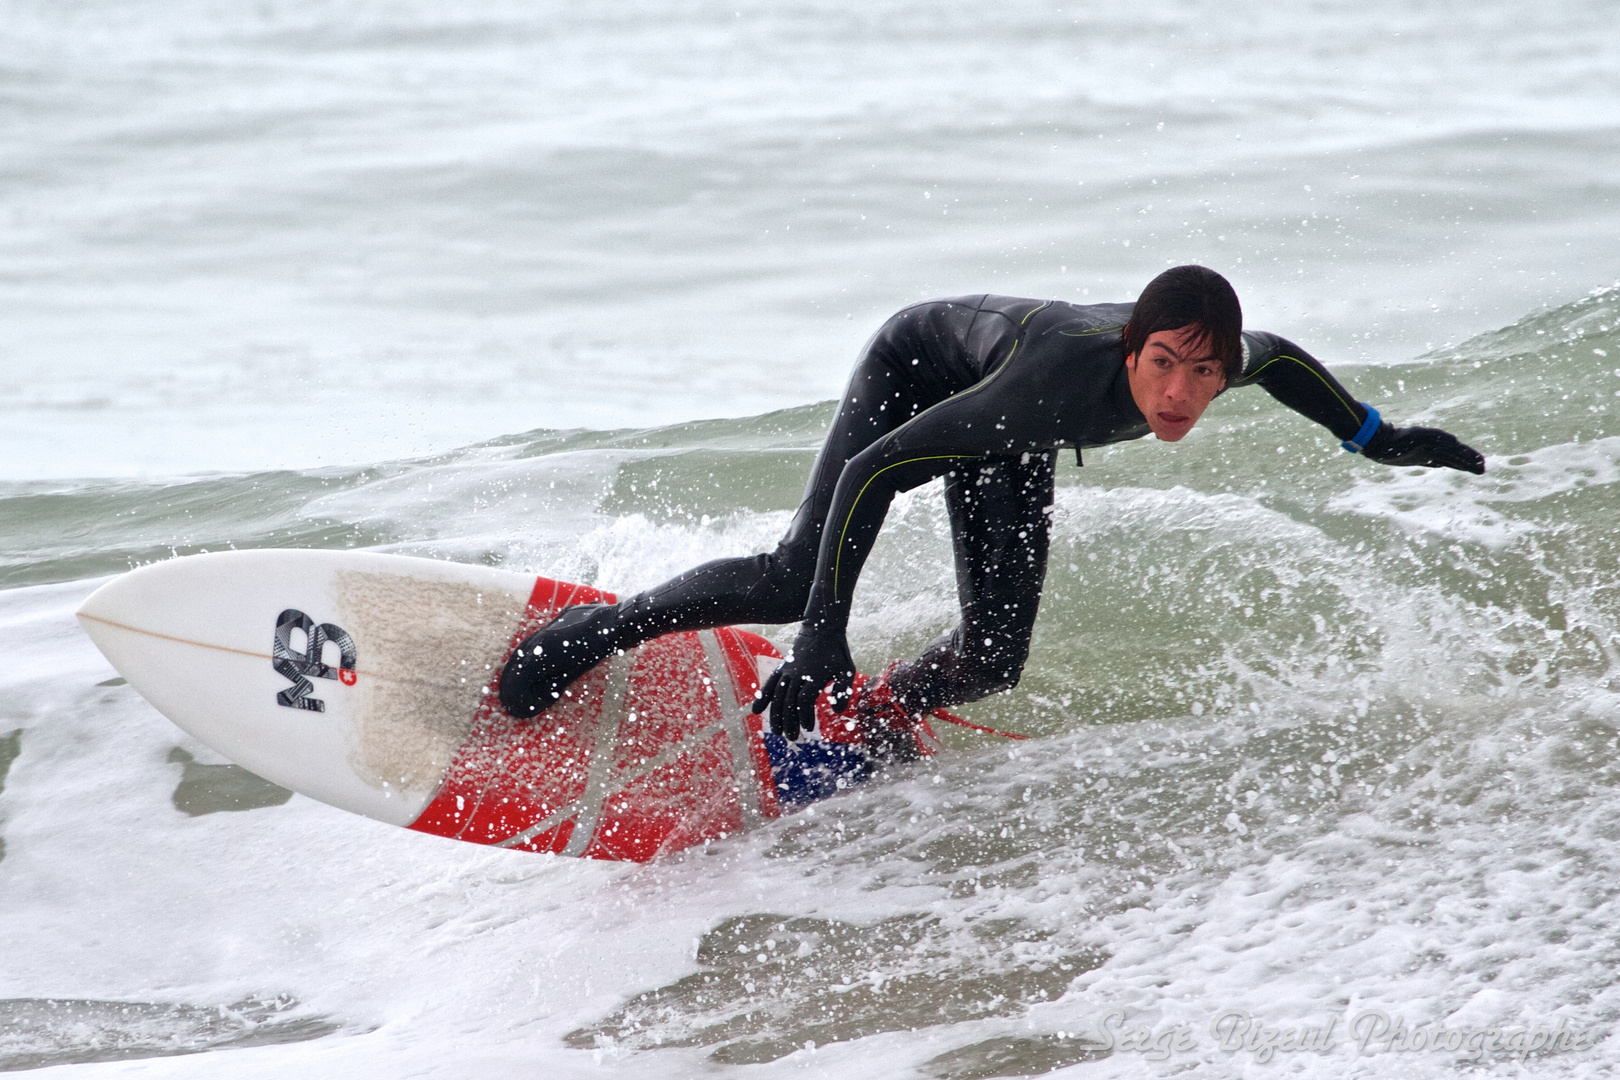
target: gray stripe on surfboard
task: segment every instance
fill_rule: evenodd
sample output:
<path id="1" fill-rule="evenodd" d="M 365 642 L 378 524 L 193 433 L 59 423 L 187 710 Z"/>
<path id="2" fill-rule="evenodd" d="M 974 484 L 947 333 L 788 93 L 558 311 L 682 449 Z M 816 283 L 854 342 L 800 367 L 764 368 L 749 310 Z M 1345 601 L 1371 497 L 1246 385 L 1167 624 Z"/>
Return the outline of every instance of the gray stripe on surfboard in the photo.
<path id="1" fill-rule="evenodd" d="M 735 704 L 742 695 L 725 661 L 723 650 L 713 630 L 698 633 L 711 674 L 709 686 L 716 696 L 720 720 L 695 730 L 635 767 L 613 772 L 611 763 L 615 740 L 605 748 L 600 729 L 592 749 L 591 776 L 596 778 L 604 753 L 606 764 L 600 767 L 600 783 L 593 785 L 590 779 L 580 798 L 556 809 L 545 818 L 492 845 L 504 848 L 517 847 L 577 816 L 587 804 L 595 807 L 588 823 L 582 815 L 564 854 L 578 855 L 587 847 L 603 803 L 629 786 L 678 759 L 682 755 L 701 748 L 720 727 L 725 730 L 733 764 L 734 784 L 746 822 L 759 820 L 758 799 L 746 724 L 747 706 Z M 616 657 L 612 662 L 623 663 L 618 694 L 620 712 L 628 679 L 628 657 Z M 606 717 L 609 700 L 614 697 L 614 670 L 609 668 L 609 682 L 601 716 Z M 731 692 L 729 702 L 722 691 L 720 678 Z"/>
<path id="2" fill-rule="evenodd" d="M 638 764 L 635 768 L 622 770 L 615 775 L 613 788 L 609 793 L 609 797 L 617 794 L 630 785 L 672 762 L 684 754 L 701 748 L 706 741 L 716 733 L 721 723 L 714 723 L 689 733 L 651 757 Z"/>
<path id="3" fill-rule="evenodd" d="M 593 837 L 603 804 L 610 794 L 609 785 L 619 729 L 624 712 L 631 661 L 630 654 L 622 652 L 608 660 L 607 681 L 590 758 L 585 791 L 575 805 L 580 809 L 577 823 L 562 854 L 572 856 L 582 856 Z"/>
<path id="4" fill-rule="evenodd" d="M 576 801 L 565 805 L 538 822 L 511 836 L 492 845 L 496 847 L 509 848 L 520 845 L 574 817 L 578 812 L 580 803 Z"/>
<path id="5" fill-rule="evenodd" d="M 634 767 L 618 771 L 613 776 L 602 801 L 617 795 L 632 784 L 671 763 L 686 753 L 699 749 L 722 725 L 722 721 L 695 730 Z M 512 847 L 523 843 L 574 817 L 585 797 L 567 804 L 539 822 L 493 845 L 499 847 Z"/>
<path id="6" fill-rule="evenodd" d="M 588 846 L 602 803 L 614 792 L 607 790 L 606 775 L 611 769 L 612 757 L 628 684 L 629 656 L 621 653 L 607 661 L 607 683 L 597 720 L 587 770 L 586 786 L 580 797 L 558 808 L 541 820 L 492 845 L 503 849 L 518 846 L 572 819 L 579 819 L 563 853 L 578 856 Z"/>
<path id="7" fill-rule="evenodd" d="M 746 716 L 749 705 L 736 703 L 744 697 L 727 663 L 716 631 L 711 630 L 698 633 L 713 677 L 723 725 L 726 729 L 733 766 L 734 783 L 745 822 L 751 824 L 760 819 L 759 798 L 752 756 L 750 752 Z M 730 690 L 730 697 L 718 691 L 721 679 Z"/>

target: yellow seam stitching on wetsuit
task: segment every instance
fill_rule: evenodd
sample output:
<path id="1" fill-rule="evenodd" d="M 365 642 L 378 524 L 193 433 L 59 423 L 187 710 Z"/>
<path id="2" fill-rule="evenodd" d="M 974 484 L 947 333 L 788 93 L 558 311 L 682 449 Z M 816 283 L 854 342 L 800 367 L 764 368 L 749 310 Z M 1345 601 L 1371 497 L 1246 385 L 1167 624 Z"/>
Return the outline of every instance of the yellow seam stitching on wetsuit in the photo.
<path id="1" fill-rule="evenodd" d="M 1009 363 L 1022 341 L 1022 337 L 1015 337 L 1015 340 L 999 370 L 1004 369 Z M 1047 301 L 1035 309 L 1031 310 L 1017 325 L 1021 327 L 1025 325 L 1032 316 L 1051 305 L 1054 301 Z"/>
<path id="2" fill-rule="evenodd" d="M 1117 324 L 1080 331 L 1058 331 L 1060 336 L 1078 337 L 1095 336 L 1122 330 L 1125 324 Z"/>
<path id="3" fill-rule="evenodd" d="M 1027 313 L 1025 317 L 1019 322 L 1019 326 L 1026 325 L 1029 319 L 1035 314 L 1043 310 L 1047 307 L 1052 305 L 1054 301 L 1049 300 L 1044 302 L 1036 308 Z"/>
<path id="4" fill-rule="evenodd" d="M 980 456 L 971 454 L 951 454 L 926 456 L 909 459 L 884 467 L 873 474 L 862 487 L 853 501 L 840 533 L 834 567 L 833 600 L 836 604 L 838 597 L 838 585 L 843 543 L 847 536 L 847 528 L 866 489 L 880 476 L 891 469 L 922 461 L 933 460 L 945 460 L 959 458 L 970 458 Z"/>
<path id="5" fill-rule="evenodd" d="M 1290 355 L 1277 355 L 1250 374 L 1241 377 L 1240 382 L 1251 382 L 1272 364 L 1280 360 L 1292 360 L 1321 381 L 1324 385 L 1347 409 L 1353 421 L 1362 422 L 1362 418 L 1357 416 L 1352 405 L 1318 372 L 1312 368 L 1301 359 Z"/>

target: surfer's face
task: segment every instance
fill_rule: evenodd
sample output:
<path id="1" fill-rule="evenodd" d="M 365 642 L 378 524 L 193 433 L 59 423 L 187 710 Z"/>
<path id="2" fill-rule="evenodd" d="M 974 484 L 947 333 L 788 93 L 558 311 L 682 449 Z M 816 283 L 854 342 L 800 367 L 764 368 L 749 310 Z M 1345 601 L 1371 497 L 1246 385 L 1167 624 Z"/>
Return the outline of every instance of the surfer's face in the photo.
<path id="1" fill-rule="evenodd" d="M 1126 358 L 1129 385 L 1134 401 L 1158 439 L 1169 442 L 1178 441 L 1188 433 L 1216 395 L 1225 385 L 1225 375 L 1221 363 L 1209 354 L 1209 343 L 1197 323 L 1172 330 L 1156 332 L 1148 336 L 1140 352 Z"/>

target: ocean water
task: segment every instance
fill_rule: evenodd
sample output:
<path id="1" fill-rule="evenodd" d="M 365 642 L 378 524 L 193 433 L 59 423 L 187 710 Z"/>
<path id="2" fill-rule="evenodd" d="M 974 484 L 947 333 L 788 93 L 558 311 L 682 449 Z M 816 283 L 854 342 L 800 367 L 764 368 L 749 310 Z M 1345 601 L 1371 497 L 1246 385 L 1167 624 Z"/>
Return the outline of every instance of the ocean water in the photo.
<path id="1" fill-rule="evenodd" d="M 1620 1067 L 1620 584 L 1620 45 L 1612 5 L 842 4 L 390 5 L 10 4 L 0 41 L 0 879 L 0 1068 L 144 1076 L 917 1076 L 1604 1076 Z M 853 354 L 886 312 L 923 296 L 978 291 L 1127 300 L 1157 268 L 1190 259 L 1230 271 L 1253 324 L 1299 339 L 1390 418 L 1448 428 L 1489 456 L 1486 476 L 1385 468 L 1358 458 L 1254 388 L 1222 397 L 1183 443 L 1118 445 L 1061 466 L 1048 587 L 1023 683 L 963 713 L 1035 737 L 1018 745 L 954 730 L 942 756 L 744 835 L 638 867 L 494 851 L 389 828 L 274 789 L 188 738 L 120 683 L 70 614 L 107 577 L 151 560 L 235 546 L 360 547 L 533 570 L 624 591 L 702 560 L 766 548 L 786 525 Z M 913 653 L 956 617 L 944 505 L 933 485 L 900 497 L 858 592 L 851 640 L 863 668 Z M 1491 1028 L 1520 1042 L 1470 1059 L 1467 1036 Z M 1567 1040 L 1528 1051 L 1537 1029 Z"/>

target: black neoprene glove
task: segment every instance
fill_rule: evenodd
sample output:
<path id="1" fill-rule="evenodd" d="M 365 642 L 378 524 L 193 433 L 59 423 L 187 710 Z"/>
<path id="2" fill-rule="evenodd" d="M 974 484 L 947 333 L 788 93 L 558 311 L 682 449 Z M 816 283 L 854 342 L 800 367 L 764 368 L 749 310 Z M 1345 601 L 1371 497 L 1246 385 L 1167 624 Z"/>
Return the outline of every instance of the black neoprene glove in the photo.
<path id="1" fill-rule="evenodd" d="M 811 629 L 807 626 L 801 630 L 786 661 L 767 679 L 751 709 L 756 715 L 769 707 L 772 731 L 790 740 L 796 740 L 800 732 L 812 730 L 815 724 L 815 703 L 822 689 L 833 683 L 832 702 L 835 708 L 841 708 L 847 703 L 853 682 L 854 666 L 843 630 Z"/>
<path id="2" fill-rule="evenodd" d="M 1484 474 L 1485 461 L 1482 455 L 1447 432 L 1439 429 L 1420 427 L 1398 428 L 1384 421 L 1362 451 L 1366 457 L 1387 465 L 1400 466 L 1446 467 L 1476 474 Z"/>

